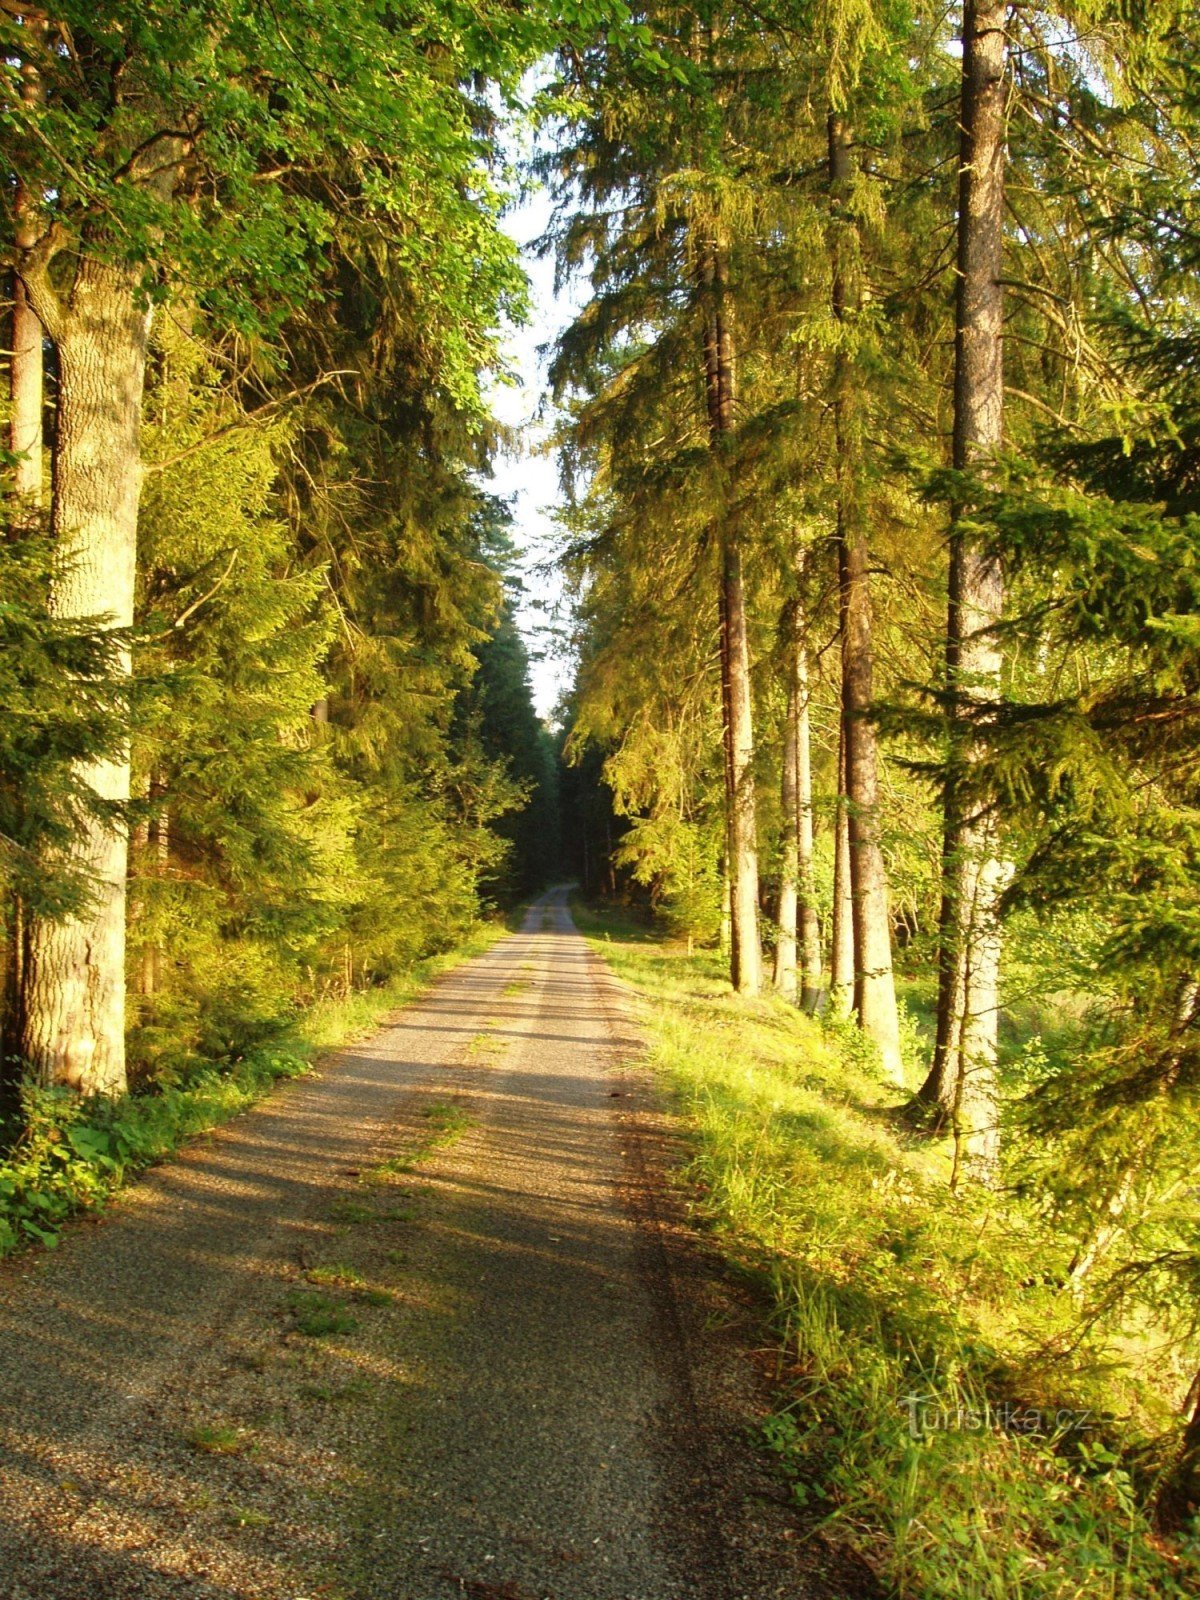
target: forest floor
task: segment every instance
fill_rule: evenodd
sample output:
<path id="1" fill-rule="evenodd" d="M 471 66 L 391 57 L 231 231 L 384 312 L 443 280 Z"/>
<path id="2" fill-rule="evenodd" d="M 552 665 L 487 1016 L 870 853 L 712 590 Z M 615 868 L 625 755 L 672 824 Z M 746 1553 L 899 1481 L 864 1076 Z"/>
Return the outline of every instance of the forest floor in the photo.
<path id="1" fill-rule="evenodd" d="M 621 989 L 574 929 L 562 890 L 532 906 L 523 929 L 452 972 L 373 1037 L 144 1177 L 99 1218 L 70 1228 L 57 1252 L 23 1256 L 0 1268 L 0 1595 L 9 1600 L 198 1596 L 210 1600 L 454 1600 L 847 1600 L 859 1590 L 801 1530 L 784 1491 L 748 1437 L 772 1401 L 757 1354 L 762 1313 L 687 1225 L 667 1176 L 676 1153 L 671 1118 L 638 1068 Z"/>

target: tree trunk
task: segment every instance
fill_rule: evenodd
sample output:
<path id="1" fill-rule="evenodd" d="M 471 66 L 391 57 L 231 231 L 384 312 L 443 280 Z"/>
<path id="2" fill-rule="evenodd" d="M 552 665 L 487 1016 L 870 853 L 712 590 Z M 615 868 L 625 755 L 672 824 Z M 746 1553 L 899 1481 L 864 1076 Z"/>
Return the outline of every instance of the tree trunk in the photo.
<path id="1" fill-rule="evenodd" d="M 22 279 L 12 274 L 9 448 L 14 457 L 9 535 L 13 539 L 35 530 L 40 519 L 43 497 L 44 328 L 31 305 Z M 4 1010 L 0 1044 L 4 1060 L 20 1054 L 26 943 L 26 914 L 19 895 L 10 895 L 4 909 Z M 36 212 L 25 184 L 17 175 L 14 187 L 14 241 L 19 249 L 29 248 L 36 239 Z M 33 62 L 24 62 L 21 71 L 21 97 L 28 103 L 41 99 L 40 77 Z M 46 25 L 41 20 L 25 18 L 23 25 L 40 39 Z"/>
<path id="2" fill-rule="evenodd" d="M 956 1137 L 971 1163 L 987 1171 L 998 1153 L 995 1076 L 1001 946 L 999 904 L 1007 869 L 1000 858 L 997 821 L 992 805 L 969 801 L 956 777 L 970 762 L 970 725 L 1000 697 L 1001 651 L 992 631 L 1002 614 L 1003 576 L 998 558 L 982 550 L 964 526 L 960 507 L 952 508 L 947 656 L 947 681 L 953 717 L 949 779 L 946 783 L 937 1048 L 921 1097 L 954 1117 Z M 1004 0 L 966 0 L 963 27 L 953 463 L 958 470 L 984 470 L 1003 441 L 1003 252 L 1007 7 Z"/>
<path id="3" fill-rule="evenodd" d="M 831 1012 L 835 1018 L 845 1019 L 852 1013 L 854 996 L 855 960 L 851 874 L 851 852 L 848 810 L 845 787 L 846 741 L 844 715 L 839 722 L 838 788 L 835 818 L 835 851 L 829 999 Z"/>
<path id="4" fill-rule="evenodd" d="M 146 867 L 150 868 L 151 853 L 149 845 L 153 844 L 153 875 L 161 882 L 168 874 L 170 858 L 170 814 L 167 805 L 161 805 L 155 815 L 153 824 L 145 824 Z M 161 986 L 162 950 L 156 939 L 150 938 L 143 942 L 141 972 L 141 993 L 148 998 L 153 997 Z M 152 782 L 150 788 L 153 794 L 156 788 L 161 795 L 161 789 Z"/>
<path id="5" fill-rule="evenodd" d="M 736 986 L 741 995 L 757 995 L 761 986 L 761 952 L 758 929 L 758 882 L 751 690 L 741 556 L 735 539 L 727 539 L 724 554 L 724 587 L 726 606 L 725 638 L 730 670 L 730 716 L 728 737 L 732 755 L 731 834 L 731 908 L 737 954 Z"/>
<path id="6" fill-rule="evenodd" d="M 798 930 L 801 970 L 801 1006 L 811 1015 L 819 1008 L 822 989 L 822 953 L 814 868 L 814 825 L 807 645 L 801 629 L 794 663 L 797 704 L 796 761 L 798 903 Z"/>
<path id="7" fill-rule="evenodd" d="M 860 484 L 862 443 L 853 392 L 854 377 L 849 357 L 840 347 L 835 356 L 833 404 L 837 466 L 837 531 L 843 715 L 854 951 L 854 1004 L 862 1029 L 877 1047 L 885 1076 L 898 1085 L 904 1080 L 892 963 L 890 914 L 886 868 L 879 834 L 878 751 L 873 721 L 873 623 L 869 584 L 869 563 Z M 828 122 L 830 193 L 834 211 L 832 295 L 835 318 L 843 324 L 857 306 L 850 265 L 845 258 L 846 235 L 855 225 L 840 215 L 852 176 L 850 133 L 843 118 L 834 112 Z"/>
<path id="8" fill-rule="evenodd" d="M 35 524 L 43 497 L 43 327 L 31 306 L 23 282 L 15 276 L 13 286 L 11 377 L 11 398 L 10 449 L 17 458 L 13 471 L 13 491 L 20 503 L 17 515 L 18 523 Z"/>
<path id="9" fill-rule="evenodd" d="M 760 992 L 762 959 L 758 928 L 758 881 L 755 790 L 753 768 L 753 717 L 742 557 L 737 530 L 723 516 L 720 531 L 720 632 L 724 725 L 727 848 L 730 883 L 731 937 L 731 979 L 739 993 L 750 996 Z M 706 394 L 711 441 L 714 451 L 722 453 L 734 430 L 735 356 L 723 253 L 714 243 L 704 275 L 704 286 L 710 298 L 705 333 Z"/>
<path id="10" fill-rule="evenodd" d="M 796 618 L 797 605 L 794 600 L 785 607 L 784 620 L 787 699 L 781 757 L 781 833 L 782 839 L 774 975 L 774 986 L 785 999 L 795 1001 L 797 994 L 798 880 L 799 870 L 798 755 L 799 679 L 797 658 L 799 653 Z"/>
<path id="11" fill-rule="evenodd" d="M 10 394 L 12 407 L 9 444 L 16 460 L 12 488 L 19 502 L 18 525 L 34 526 L 43 501 L 43 413 L 44 407 L 43 326 L 31 304 L 24 281 L 15 273 L 12 284 L 13 304 L 11 320 Z M 18 174 L 14 190 L 14 242 L 18 250 L 29 250 L 36 243 L 39 224 L 38 207 Z M 24 62 L 21 69 L 21 99 L 30 105 L 39 102 L 42 94 L 40 75 L 33 61 Z M 34 35 L 34 47 L 40 47 L 45 30 L 44 20 L 26 18 L 22 26 Z"/>
<path id="12" fill-rule="evenodd" d="M 787 681 L 787 709 L 782 753 L 781 798 L 783 842 L 774 982 L 777 989 L 790 1000 L 799 995 L 801 1007 L 810 1014 L 818 1009 L 821 993 L 822 961 L 820 927 L 815 893 L 813 805 L 807 645 L 805 636 L 803 595 L 799 595 L 785 612 Z M 802 556 L 798 569 L 798 582 L 803 583 L 804 561 Z"/>
<path id="13" fill-rule="evenodd" d="M 51 526 L 68 561 L 50 600 L 59 618 L 105 617 L 112 628 L 129 628 L 133 622 L 137 519 L 141 478 L 139 434 L 150 310 L 138 300 L 138 270 L 112 266 L 84 254 L 77 262 L 68 302 L 60 304 L 44 272 L 22 270 L 32 303 L 57 345 L 60 375 Z M 22 1051 L 42 1083 L 67 1085 L 83 1093 L 121 1093 L 125 1087 L 125 927 L 127 835 L 123 820 L 98 816 L 83 823 L 74 858 L 93 878 L 91 904 L 80 914 L 58 922 L 30 919 Z M 130 794 L 128 751 L 119 758 L 87 764 L 83 772 L 99 800 L 124 805 Z M 121 660 L 126 673 L 130 665 L 127 650 Z"/>
<path id="14" fill-rule="evenodd" d="M 43 328 L 28 301 L 23 282 L 14 276 L 11 324 L 10 388 L 11 408 L 9 447 L 16 460 L 13 467 L 10 537 L 17 538 L 37 527 L 43 498 Z M 20 1053 L 25 970 L 26 916 L 19 894 L 9 895 L 4 912 L 4 1018 L 1 1042 L 4 1058 Z"/>

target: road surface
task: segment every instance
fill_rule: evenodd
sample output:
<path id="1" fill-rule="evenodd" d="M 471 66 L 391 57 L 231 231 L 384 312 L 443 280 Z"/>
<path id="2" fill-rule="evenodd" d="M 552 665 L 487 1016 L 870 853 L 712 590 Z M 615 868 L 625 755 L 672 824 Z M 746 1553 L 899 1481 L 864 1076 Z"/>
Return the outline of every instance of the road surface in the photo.
<path id="1" fill-rule="evenodd" d="M 0 1271 L 0 1595 L 6 1600 L 116 1600 L 187 1596 L 226 1600 L 756 1600 L 846 1593 L 823 1586 L 744 1430 L 754 1411 L 754 1376 L 731 1329 L 738 1316 L 703 1256 L 665 1216 L 660 1121 L 645 1083 L 627 1068 L 634 1043 L 616 984 L 573 928 L 562 889 L 532 907 L 522 930 L 455 970 L 374 1036 L 136 1183 L 103 1218 L 74 1227 L 57 1252 L 25 1257 Z"/>

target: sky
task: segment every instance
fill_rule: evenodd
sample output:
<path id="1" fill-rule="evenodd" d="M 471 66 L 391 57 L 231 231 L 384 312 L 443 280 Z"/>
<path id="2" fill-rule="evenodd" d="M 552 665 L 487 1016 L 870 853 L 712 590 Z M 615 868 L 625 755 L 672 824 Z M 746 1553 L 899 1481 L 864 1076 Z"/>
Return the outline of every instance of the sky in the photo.
<path id="1" fill-rule="evenodd" d="M 537 452 L 546 440 L 548 425 L 537 417 L 544 398 L 546 363 L 538 348 L 552 342 L 582 302 L 581 284 L 556 299 L 553 260 L 538 260 L 529 245 L 545 231 L 551 216 L 550 197 L 538 190 L 502 219 L 503 230 L 522 247 L 522 258 L 530 280 L 532 317 L 528 326 L 510 331 L 508 357 L 521 382 L 518 388 L 495 386 L 489 396 L 496 416 L 521 432 L 518 454 L 496 460 L 491 490 L 513 504 L 515 541 L 522 550 L 526 599 L 516 618 L 529 650 L 534 701 L 539 715 L 548 720 L 569 684 L 572 668 L 547 632 L 557 613 L 561 623 L 564 597 L 558 574 L 543 570 L 554 554 L 555 534 L 552 513 L 560 498 L 557 468 L 553 455 Z"/>

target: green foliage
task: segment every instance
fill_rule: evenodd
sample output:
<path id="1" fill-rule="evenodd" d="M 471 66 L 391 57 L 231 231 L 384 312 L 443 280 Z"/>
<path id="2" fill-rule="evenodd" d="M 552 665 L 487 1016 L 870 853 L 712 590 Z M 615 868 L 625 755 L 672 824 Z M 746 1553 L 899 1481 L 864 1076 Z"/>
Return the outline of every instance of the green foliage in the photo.
<path id="1" fill-rule="evenodd" d="M 183 1082 L 159 1088 L 155 1094 L 85 1100 L 65 1090 L 26 1087 L 22 1092 L 20 1133 L 0 1163 L 0 1256 L 32 1241 L 52 1247 L 64 1222 L 80 1209 L 99 1210 L 127 1176 L 166 1157 L 187 1137 L 216 1125 L 246 1108 L 274 1082 L 307 1071 L 307 1063 L 291 1051 L 278 1047 L 256 1051 L 222 1073 L 210 1067 L 196 1067 Z"/>
<path id="2" fill-rule="evenodd" d="M 1124 1366 L 1059 1287 L 1070 1245 L 1037 1209 L 998 1194 L 945 1196 L 948 1149 L 908 1140 L 884 1114 L 880 1085 L 840 1051 L 840 1037 L 779 1003 L 746 1005 L 730 994 L 712 957 L 693 958 L 629 936 L 618 920 L 606 916 L 596 948 L 649 999 L 649 1060 L 674 1086 L 692 1141 L 688 1168 L 697 1211 L 730 1258 L 768 1288 L 788 1376 L 779 1408 L 763 1432 L 804 1509 L 863 1555 L 891 1591 L 920 1600 L 1069 1600 L 1083 1593 L 1133 1600 L 1147 1594 L 1184 1597 L 1200 1578 L 1196 1550 L 1164 1551 L 1152 1528 L 1145 1468 L 1150 1439 L 1166 1415 L 1164 1397 Z"/>
<path id="3" fill-rule="evenodd" d="M 103 618 L 65 621 L 51 616 L 48 601 L 57 565 L 53 546 L 44 539 L 26 536 L 16 540 L 0 539 L 0 729 L 0 895 L 49 916 L 64 913 L 86 896 L 89 885 L 72 866 L 67 849 L 81 817 L 96 814 L 99 804 L 91 788 L 79 778 L 75 762 L 116 752 L 127 728 L 127 700 L 117 668 L 121 636 L 103 629 Z"/>
<path id="4" fill-rule="evenodd" d="M 555 773 L 530 703 L 523 648 L 501 603 L 501 568 L 511 554 L 494 542 L 489 503 L 413 438 L 409 418 L 372 437 L 381 472 L 427 472 L 427 496 L 404 511 L 360 494 L 335 430 L 357 439 L 356 425 L 331 396 L 321 410 L 324 446 L 313 442 L 310 415 L 251 417 L 221 377 L 222 348 L 205 340 L 203 322 L 180 314 L 159 324 L 144 443 L 150 466 L 142 511 L 137 675 L 145 685 L 134 740 L 135 783 L 129 978 L 140 999 L 129 1051 L 143 1078 L 166 1081 L 196 1055 L 223 1062 L 278 1034 L 300 1004 L 389 981 L 423 956 L 458 943 L 478 918 L 485 894 L 516 893 L 554 853 Z M 290 498 L 296 463 L 334 446 L 320 496 L 301 507 Z M 531 794 L 531 818 L 506 823 Z M 512 838 L 524 840 L 524 858 L 510 864 Z"/>
<path id="5" fill-rule="evenodd" d="M 615 863 L 629 867 L 634 882 L 653 886 L 654 902 L 672 933 L 690 943 L 713 944 L 719 935 L 724 903 L 724 889 L 719 868 L 720 830 L 712 821 L 702 826 L 663 809 L 656 815 L 634 820 L 614 853 Z"/>
<path id="6" fill-rule="evenodd" d="M 560 870 L 558 759 L 552 737 L 537 717 L 532 702 L 528 653 L 512 616 L 516 594 L 504 594 L 500 614 L 488 638 L 474 648 L 478 666 L 458 705 L 459 745 L 464 751 L 476 745 L 489 763 L 500 763 L 523 794 L 523 804 L 511 806 L 497 824 L 497 834 L 511 842 L 513 856 L 504 875 L 508 894 L 535 892 L 553 880 Z M 506 553 L 502 547 L 493 559 L 503 560 Z"/>
<path id="7" fill-rule="evenodd" d="M 510 90 L 540 44 L 541 16 L 497 9 L 451 16 L 436 4 L 400 14 L 386 1 L 359 7 L 350 28 L 342 10 L 321 0 L 296 0 L 283 6 L 177 3 L 84 5 L 65 0 L 42 33 L 15 13 L 0 22 L 7 91 L 0 135 L 7 169 L 20 171 L 28 193 L 42 196 L 58 249 L 84 242 L 90 255 L 146 265 L 145 291 L 158 298 L 179 287 L 200 297 L 221 323 L 251 338 L 270 337 L 313 294 L 341 218 L 387 226 L 397 263 L 409 283 L 437 285 L 424 304 L 430 335 L 442 353 L 446 388 L 463 405 L 478 405 L 477 375 L 490 356 L 498 308 L 518 309 L 523 286 L 511 249 L 494 224 L 499 201 L 489 181 L 490 123 L 478 96 L 483 73 Z M 35 100 L 20 94 L 21 63 L 32 62 L 41 88 Z"/>

